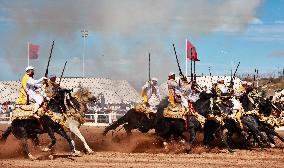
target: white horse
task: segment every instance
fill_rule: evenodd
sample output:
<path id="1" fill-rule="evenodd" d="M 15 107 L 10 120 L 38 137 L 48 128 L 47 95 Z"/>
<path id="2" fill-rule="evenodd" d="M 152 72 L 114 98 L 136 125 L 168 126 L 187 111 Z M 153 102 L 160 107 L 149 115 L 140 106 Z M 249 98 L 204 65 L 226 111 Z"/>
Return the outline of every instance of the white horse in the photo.
<path id="1" fill-rule="evenodd" d="M 81 133 L 79 129 L 81 125 L 85 122 L 84 118 L 85 114 L 88 110 L 87 107 L 87 103 L 96 102 L 96 97 L 92 95 L 90 91 L 87 90 L 89 89 L 85 89 L 81 87 L 79 88 L 74 90 L 72 94 L 71 100 L 73 99 L 73 101 L 71 101 L 71 105 L 74 108 L 70 108 L 70 106 L 66 106 L 68 107 L 66 114 L 66 122 L 65 126 L 83 142 L 84 146 L 87 151 L 88 154 L 93 153 L 93 150 L 90 148 L 85 139 Z"/>

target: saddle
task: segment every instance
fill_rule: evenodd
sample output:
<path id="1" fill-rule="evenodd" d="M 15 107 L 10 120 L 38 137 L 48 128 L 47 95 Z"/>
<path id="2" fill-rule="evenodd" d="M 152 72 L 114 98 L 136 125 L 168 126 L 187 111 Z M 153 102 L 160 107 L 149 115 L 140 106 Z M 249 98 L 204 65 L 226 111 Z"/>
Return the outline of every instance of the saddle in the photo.
<path id="1" fill-rule="evenodd" d="M 183 118 L 187 113 L 187 109 L 183 106 L 179 104 L 180 105 L 176 105 L 174 108 L 170 103 L 169 106 L 164 109 L 163 116 L 167 118 L 183 119 Z"/>
<path id="2" fill-rule="evenodd" d="M 21 105 L 17 107 L 16 108 L 12 113 L 11 121 L 18 119 L 19 120 L 31 119 L 35 119 L 36 118 L 34 112 L 33 114 L 34 104 L 30 104 L 28 105 Z M 50 117 L 53 121 L 62 125 L 64 125 L 66 124 L 66 120 L 65 117 L 60 114 L 58 114 L 48 110 L 45 104 L 39 108 L 37 112 L 37 115 L 40 116 L 46 115 Z"/>
<path id="3" fill-rule="evenodd" d="M 206 121 L 206 118 L 197 112 L 195 111 L 190 114 L 195 117 L 200 123 L 202 127 L 203 128 Z"/>
<path id="4" fill-rule="evenodd" d="M 22 120 L 23 119 L 34 119 L 35 117 L 33 112 L 34 106 L 34 104 L 31 104 L 27 105 L 21 105 L 16 107 L 15 110 L 12 111 L 12 118 L 11 116 L 12 121 L 16 119 Z M 40 107 L 37 112 L 38 115 L 41 116 L 45 113 L 45 109 L 42 107 Z"/>
<path id="5" fill-rule="evenodd" d="M 150 107 L 148 106 L 144 103 L 139 103 L 133 108 L 138 112 L 140 112 L 148 114 L 151 112 Z"/>
<path id="6" fill-rule="evenodd" d="M 51 112 L 53 111 L 49 111 L 45 113 L 45 115 L 49 116 L 53 121 L 59 124 L 64 126 L 65 124 L 66 126 L 66 117 L 63 115 L 59 113 Z"/>

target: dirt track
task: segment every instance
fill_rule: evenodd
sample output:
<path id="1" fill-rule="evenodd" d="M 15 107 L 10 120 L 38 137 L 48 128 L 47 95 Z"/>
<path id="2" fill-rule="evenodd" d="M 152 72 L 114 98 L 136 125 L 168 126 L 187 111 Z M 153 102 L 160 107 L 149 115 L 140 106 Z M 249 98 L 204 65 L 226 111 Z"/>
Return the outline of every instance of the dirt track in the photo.
<path id="1" fill-rule="evenodd" d="M 81 129 L 88 142 L 95 153 L 91 155 L 84 155 L 80 157 L 65 157 L 59 156 L 53 160 L 51 160 L 47 157 L 51 154 L 41 152 L 37 149 L 33 148 L 31 142 L 29 146 L 33 155 L 40 159 L 35 161 L 30 161 L 24 158 L 20 146 L 19 141 L 12 136 L 9 137 L 5 145 L 0 146 L 0 167 L 77 167 L 93 167 L 97 166 L 104 167 L 164 167 L 246 167 L 283 167 L 284 161 L 284 144 L 277 141 L 277 148 L 260 150 L 259 149 L 249 150 L 236 150 L 236 152 L 232 154 L 223 149 L 218 149 L 216 148 L 209 152 L 200 146 L 197 146 L 193 149 L 191 154 L 184 153 L 178 145 L 174 145 L 170 146 L 170 151 L 166 152 L 151 133 L 144 135 L 140 133 L 135 133 L 128 139 L 123 132 L 117 133 L 113 137 L 111 134 L 106 137 L 101 136 L 102 129 L 91 127 L 83 127 Z M 69 152 L 68 146 L 66 141 L 57 136 L 58 142 L 54 149 L 53 153 L 63 153 L 65 154 Z M 44 134 L 41 138 L 41 145 L 47 145 L 50 139 Z M 83 151 L 83 147 L 81 143 L 77 141 L 76 144 L 76 148 Z M 7 126 L 5 125 L 0 126 L 0 130 L 4 130 Z"/>

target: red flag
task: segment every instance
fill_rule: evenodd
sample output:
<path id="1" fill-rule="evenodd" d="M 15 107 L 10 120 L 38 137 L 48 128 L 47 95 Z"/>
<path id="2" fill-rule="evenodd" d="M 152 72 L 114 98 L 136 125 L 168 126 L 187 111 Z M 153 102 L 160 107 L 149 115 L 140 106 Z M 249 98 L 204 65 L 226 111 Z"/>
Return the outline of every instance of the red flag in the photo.
<path id="1" fill-rule="evenodd" d="M 40 46 L 38 45 L 33 44 L 29 43 L 29 59 L 37 59 L 39 55 L 39 50 Z"/>
<path id="2" fill-rule="evenodd" d="M 186 52 L 187 56 L 187 57 L 189 60 L 196 61 L 201 61 L 197 58 L 197 54 L 196 49 L 192 44 L 191 42 L 187 40 L 187 43 L 186 48 L 187 46 L 186 50 L 187 54 Z"/>

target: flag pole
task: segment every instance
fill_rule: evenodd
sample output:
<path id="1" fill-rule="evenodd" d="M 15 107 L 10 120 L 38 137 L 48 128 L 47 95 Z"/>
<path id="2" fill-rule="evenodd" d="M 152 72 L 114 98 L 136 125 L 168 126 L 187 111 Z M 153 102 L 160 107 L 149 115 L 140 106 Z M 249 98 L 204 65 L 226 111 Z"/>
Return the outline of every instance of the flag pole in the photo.
<path id="1" fill-rule="evenodd" d="M 192 68 L 192 51 L 190 53 L 190 75 L 191 81 L 193 81 L 193 77 Z M 192 49 L 193 48 L 190 49 L 191 51 Z"/>
<path id="2" fill-rule="evenodd" d="M 188 67 L 187 54 L 187 38 L 186 40 L 186 47 L 184 48 L 186 48 L 185 52 L 185 56 L 186 68 L 186 79 L 188 75 Z"/>
<path id="3" fill-rule="evenodd" d="M 194 59 L 193 65 L 194 63 L 194 73 L 193 71 L 194 75 L 194 81 L 196 81 L 196 74 L 195 70 L 196 66 L 195 65 L 196 61 Z"/>
<path id="4" fill-rule="evenodd" d="M 28 67 L 30 65 L 29 62 L 29 41 L 28 43 L 28 56 L 27 54 L 28 60 Z"/>

